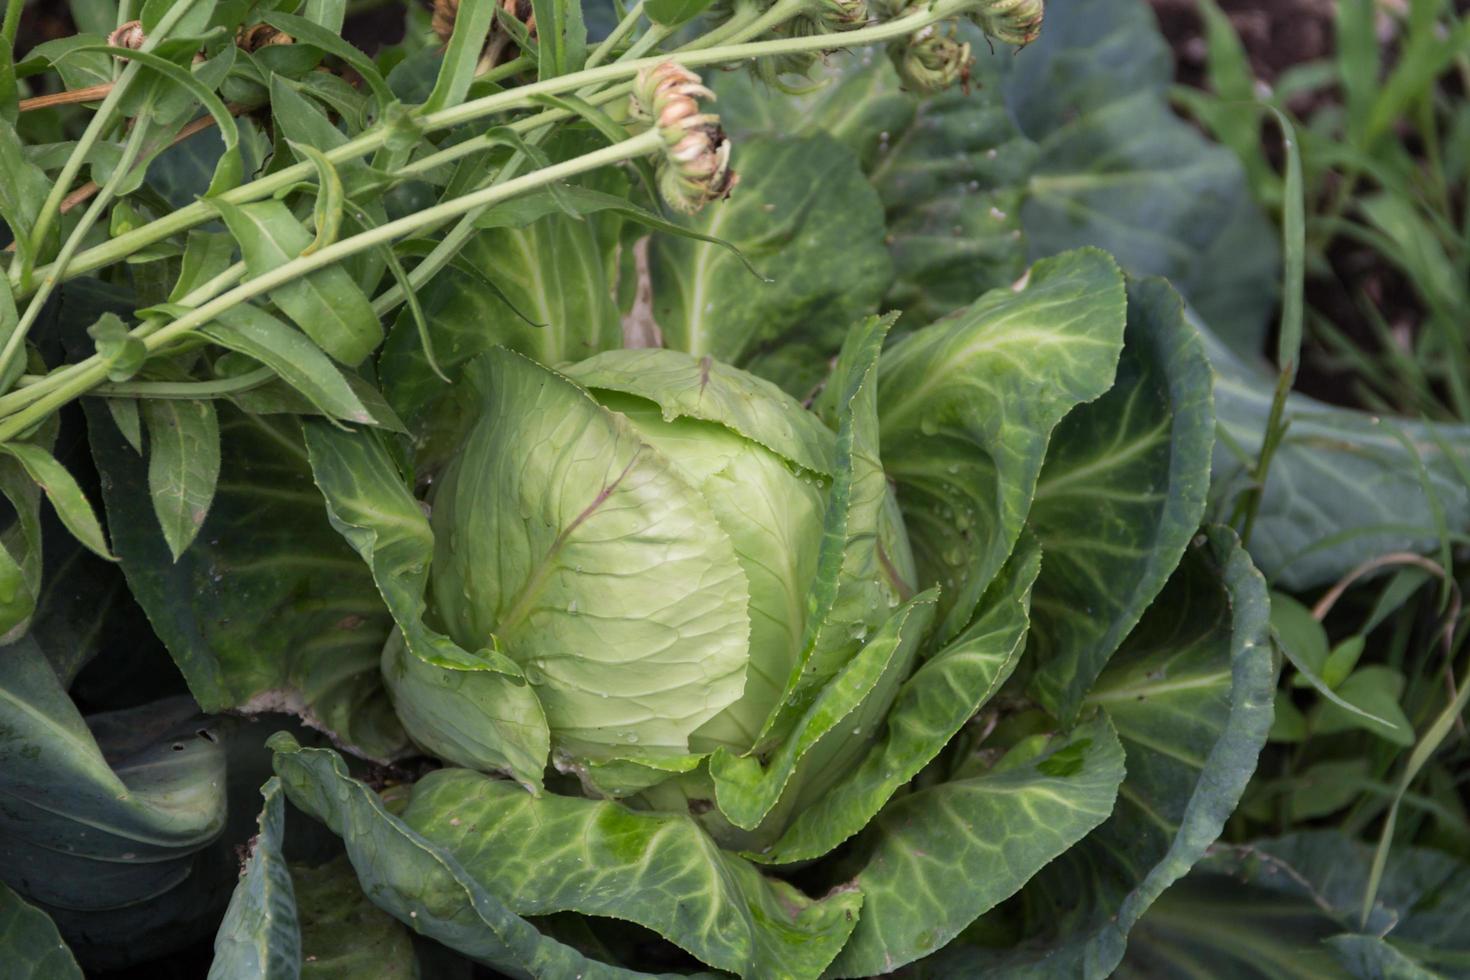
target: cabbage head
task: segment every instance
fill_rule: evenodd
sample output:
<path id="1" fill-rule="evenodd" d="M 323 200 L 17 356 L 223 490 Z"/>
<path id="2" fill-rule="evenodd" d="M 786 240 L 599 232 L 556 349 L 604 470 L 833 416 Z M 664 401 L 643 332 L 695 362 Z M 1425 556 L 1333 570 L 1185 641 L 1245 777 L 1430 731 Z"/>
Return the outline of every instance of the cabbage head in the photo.
<path id="1" fill-rule="evenodd" d="M 336 829 L 373 901 L 430 936 L 509 974 L 626 977 L 653 962 L 608 919 L 635 923 L 702 965 L 744 977 L 878 976 L 915 961 L 954 964 L 955 975 L 1015 975 L 1041 949 L 1043 976 L 1107 972 L 1133 920 L 1218 834 L 1266 734 L 1271 684 L 1262 583 L 1229 531 L 1201 527 L 1212 441 L 1207 366 L 1176 295 L 1161 281 L 1129 283 L 1105 253 L 1085 249 L 1035 263 L 1025 281 L 890 341 L 893 316 L 860 320 L 804 398 L 706 351 L 614 347 L 568 362 L 501 345 L 465 361 L 456 396 L 417 443 L 310 422 L 305 442 L 333 524 L 366 560 L 397 625 L 381 654 L 382 674 L 403 731 L 435 766 L 385 797 L 352 778 L 336 754 L 276 739 L 276 770 L 291 801 Z"/>

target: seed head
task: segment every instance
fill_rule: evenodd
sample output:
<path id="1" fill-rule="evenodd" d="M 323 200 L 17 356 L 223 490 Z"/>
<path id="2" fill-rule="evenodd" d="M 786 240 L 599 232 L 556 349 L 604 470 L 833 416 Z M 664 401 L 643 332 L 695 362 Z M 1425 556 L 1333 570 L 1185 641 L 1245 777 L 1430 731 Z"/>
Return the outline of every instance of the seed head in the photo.
<path id="1" fill-rule="evenodd" d="M 1039 36 L 1044 18 L 1044 0 L 982 0 L 979 9 L 971 13 L 971 18 L 990 36 L 1004 43 L 1022 46 L 1029 44 Z"/>
<path id="2" fill-rule="evenodd" d="M 918 93 L 931 94 L 944 90 L 958 83 L 967 85 L 973 60 L 970 44 L 959 41 L 952 31 L 943 33 L 933 24 L 904 39 L 889 46 L 890 57 L 905 88 Z"/>

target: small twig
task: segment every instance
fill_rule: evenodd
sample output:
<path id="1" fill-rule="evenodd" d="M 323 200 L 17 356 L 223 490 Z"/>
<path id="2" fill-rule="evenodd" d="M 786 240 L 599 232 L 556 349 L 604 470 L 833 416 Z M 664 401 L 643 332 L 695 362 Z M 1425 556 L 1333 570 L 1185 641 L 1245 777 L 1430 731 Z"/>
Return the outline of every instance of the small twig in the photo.
<path id="1" fill-rule="evenodd" d="M 68 90 L 24 99 L 19 102 L 19 112 L 24 112 L 48 108 L 54 106 L 80 103 L 102 100 L 112 89 L 115 83 L 108 82 L 73 90 Z"/>

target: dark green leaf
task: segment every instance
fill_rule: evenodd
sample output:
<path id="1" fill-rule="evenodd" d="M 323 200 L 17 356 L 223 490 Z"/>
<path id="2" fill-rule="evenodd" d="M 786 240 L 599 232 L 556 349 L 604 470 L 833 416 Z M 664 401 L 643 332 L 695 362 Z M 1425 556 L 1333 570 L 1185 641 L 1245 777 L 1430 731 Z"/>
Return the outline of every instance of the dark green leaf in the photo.
<path id="1" fill-rule="evenodd" d="M 1058 741 L 1056 752 L 1087 740 L 1078 769 L 1069 775 L 1047 775 L 1033 764 L 946 783 L 895 800 L 879 816 L 869 831 L 867 864 L 854 882 L 865 896 L 861 916 L 851 940 L 832 967 L 832 977 L 863 977 L 886 972 L 938 949 L 981 914 L 1018 890 L 1029 878 L 1109 817 L 1124 774 L 1124 753 L 1111 724 L 1102 716 Z"/>
<path id="2" fill-rule="evenodd" d="M 730 200 L 712 204 L 684 224 L 698 232 L 730 243 L 769 280 L 754 280 L 737 256 L 710 243 L 656 235 L 649 250 L 649 274 L 653 293 L 652 314 L 667 346 L 763 372 L 800 397 L 823 375 L 823 361 L 838 350 L 850 324 L 875 310 L 891 273 L 883 245 L 882 208 L 851 153 L 831 138 L 822 136 L 793 140 L 753 139 L 741 145 L 741 188 Z"/>
<path id="3" fill-rule="evenodd" d="M 296 980 L 301 969 L 302 945 L 292 881 L 282 850 L 285 830 L 284 798 L 279 779 L 274 777 L 261 788 L 265 802 L 259 818 L 259 832 L 252 841 L 249 854 L 214 943 L 214 956 L 207 980 L 235 980 L 247 977 L 263 980 Z"/>
<path id="4" fill-rule="evenodd" d="M 148 483 L 143 462 L 123 441 L 100 408 L 88 402 L 90 444 L 103 481 L 103 495 L 129 585 L 205 710 L 286 711 L 300 715 L 369 758 L 389 758 L 404 747 L 404 738 L 382 685 L 378 659 L 392 623 L 365 568 L 329 525 L 322 497 L 312 482 L 296 421 L 245 415 L 219 405 L 222 466 L 214 502 L 195 542 L 174 562 L 159 532 L 149 499 L 136 490 Z"/>
<path id="5" fill-rule="evenodd" d="M 278 375 L 329 417 L 367 424 L 382 424 L 366 408 L 343 373 L 303 335 L 269 314 L 249 304 L 241 304 L 232 308 L 200 331 L 221 345 L 249 356 L 274 369 Z"/>
<path id="6" fill-rule="evenodd" d="M 651 20 L 662 25 L 672 27 L 682 24 L 701 13 L 710 6 L 712 0 L 649 0 L 644 9 Z"/>
<path id="7" fill-rule="evenodd" d="M 1172 62 L 1147 5 L 1137 0 L 1054 0 L 1047 5 L 1047 24 L 1038 41 L 1017 54 L 1003 92 L 1025 135 L 1038 144 L 1040 153 L 1027 181 L 1022 220 L 1031 256 L 1038 258 L 1085 244 L 1109 250 L 1129 273 L 1167 277 L 1234 350 L 1257 352 L 1278 297 L 1280 251 L 1275 231 L 1251 199 L 1238 158 L 1226 148 L 1210 145 L 1196 129 L 1173 114 L 1166 98 Z"/>
<path id="8" fill-rule="evenodd" d="M 1057 976 L 1106 977 L 1122 958 L 1129 931 L 1163 891 L 1200 861 L 1222 830 L 1254 770 L 1270 723 L 1275 673 L 1267 639 L 1267 600 L 1264 584 L 1231 531 L 1215 527 L 1205 531 L 1091 691 L 1087 704 L 1101 707 L 1114 725 L 1126 753 L 1127 775 L 1119 789 L 1117 803 L 1107 821 L 1046 868 L 1023 890 L 1024 927 L 1020 944 L 1005 952 L 959 942 L 937 955 L 928 976 L 1044 979 Z"/>
<path id="9" fill-rule="evenodd" d="M 1041 541 L 1045 558 L 1034 598 L 1029 652 L 1037 667 L 1030 686 L 1042 704 L 1059 719 L 1071 719 L 1102 669 L 1165 582 L 1200 523 L 1205 508 L 1214 433 L 1210 368 L 1195 330 L 1184 320 L 1181 300 L 1164 281 L 1131 281 L 1123 351 L 1113 389 L 1096 401 L 1077 407 L 1057 428 L 1048 451 L 1029 518 Z"/>
<path id="10" fill-rule="evenodd" d="M 477 70 L 498 5 L 491 3 L 464 3 L 456 6 L 453 22 L 453 33 L 446 47 L 433 90 L 423 102 L 422 112 L 430 113 L 458 104 L 464 100 Z"/>
<path id="11" fill-rule="evenodd" d="M 1011 551 L 1026 519 L 1053 427 L 1078 404 L 1095 399 L 1111 388 L 1124 333 L 1126 300 L 1123 277 L 1107 255 L 1088 248 L 1036 263 L 1023 290 L 993 290 L 962 312 L 905 337 L 885 354 L 879 391 L 883 459 L 888 475 L 894 479 L 923 585 L 937 582 L 943 586 L 941 639 L 954 636 L 972 619 L 978 600 Z"/>
<path id="12" fill-rule="evenodd" d="M 341 758 L 329 750 L 302 748 L 290 736 L 276 735 L 269 743 L 276 752 L 276 768 L 294 805 L 317 818 L 341 836 L 364 889 L 378 906 L 421 933 L 486 965 L 526 975 L 553 977 L 583 976 L 583 980 L 637 980 L 645 975 L 597 962 L 544 935 L 480 883 L 448 852 L 430 842 L 387 811 L 379 797 L 363 784 L 349 777 Z"/>

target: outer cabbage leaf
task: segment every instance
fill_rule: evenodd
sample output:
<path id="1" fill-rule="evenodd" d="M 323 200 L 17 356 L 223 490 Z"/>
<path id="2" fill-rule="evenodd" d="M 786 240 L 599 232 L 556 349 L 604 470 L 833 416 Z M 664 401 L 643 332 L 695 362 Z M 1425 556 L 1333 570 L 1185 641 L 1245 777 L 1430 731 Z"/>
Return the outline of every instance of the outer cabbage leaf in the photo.
<path id="1" fill-rule="evenodd" d="M 661 454 L 645 443 L 625 417 L 602 408 L 586 391 L 545 367 L 503 348 L 486 355 L 473 376 L 484 399 L 481 417 L 437 488 L 434 501 L 434 608 L 459 642 L 495 642 L 524 668 L 527 681 L 544 705 L 555 746 L 577 756 L 620 759 L 687 753 L 689 734 L 741 697 L 748 658 L 750 588 L 729 539 L 708 506 Z"/>
<path id="2" fill-rule="evenodd" d="M 1030 256 L 1038 258 L 1087 244 L 1106 248 L 1130 274 L 1167 277 L 1234 350 L 1258 351 L 1279 293 L 1279 243 L 1271 224 L 1251 198 L 1240 162 L 1231 151 L 1213 144 L 1173 113 L 1166 98 L 1172 72 L 1171 56 L 1143 0 L 1051 0 L 1047 6 L 1047 24 L 1038 41 L 1017 54 L 1003 88 L 1005 99 L 1026 136 L 1038 143 L 1039 155 L 1027 178 L 1022 223 Z"/>
<path id="3" fill-rule="evenodd" d="M 292 864 L 291 869 L 301 929 L 301 980 L 335 980 L 370 976 L 378 980 L 416 980 L 419 976 L 411 933 L 406 926 L 371 903 L 346 857 L 342 856 L 315 868 Z"/>
<path id="4" fill-rule="evenodd" d="M 58 933 L 54 924 L 43 911 L 26 903 L 4 883 L 0 881 L 0 955 L 6 965 L 7 975 L 15 980 L 83 980 L 81 969 Z"/>
<path id="5" fill-rule="evenodd" d="M 1031 764 L 939 784 L 891 802 L 859 841 L 867 861 L 854 882 L 865 895 L 862 915 L 850 941 L 830 970 L 834 977 L 864 977 L 893 970 L 946 944 L 974 919 L 1014 893 L 1041 868 L 1064 853 L 1110 816 L 1124 773 L 1123 749 L 1106 717 L 1099 717 L 1058 740 L 1054 750 Z M 1056 756 L 1065 751 L 1065 765 Z"/>
<path id="6" fill-rule="evenodd" d="M 452 854 L 424 838 L 387 810 L 381 799 L 365 785 L 349 776 L 340 756 L 330 750 L 301 748 L 292 737 L 279 733 L 271 739 L 276 768 L 291 802 L 341 835 L 364 892 L 380 908 L 411 928 L 481 963 L 518 977 L 557 978 L 580 976 L 585 980 L 634 980 L 648 975 L 592 960 L 576 950 L 542 934 L 533 924 L 521 918 L 474 878 Z"/>
<path id="7" fill-rule="evenodd" d="M 285 827 L 284 798 L 278 778 L 272 777 L 261 790 L 265 802 L 259 818 L 259 829 L 217 935 L 208 980 L 232 980 L 249 977 L 265 980 L 296 980 L 301 968 L 301 938 L 292 879 L 282 850 Z"/>
<path id="8" fill-rule="evenodd" d="M 1182 302 L 1165 281 L 1130 281 L 1128 323 L 1115 386 L 1106 395 L 1073 411 L 1058 427 L 1049 448 L 1030 515 L 1046 556 L 1033 601 L 1030 689 L 1055 717 L 1072 719 L 1099 673 L 1163 586 L 1198 527 L 1205 508 L 1214 432 L 1210 369 L 1197 334 L 1184 319 Z"/>
<path id="9" fill-rule="evenodd" d="M 202 723 L 192 702 L 182 698 L 82 719 L 35 642 L 29 637 L 4 649 L 0 662 L 0 876 L 21 894 L 46 908 L 73 944 L 108 933 L 102 919 L 133 916 L 133 947 L 140 956 L 165 951 L 170 937 L 187 936 L 211 910 L 215 849 L 209 848 L 225 827 L 225 759 L 220 739 Z"/>
<path id="10" fill-rule="evenodd" d="M 1117 805 L 1107 821 L 1045 869 L 1023 889 L 1017 910 L 1022 920 L 1020 943 L 1008 951 L 957 943 L 924 965 L 922 975 L 940 977 L 1106 977 L 1122 959 L 1129 931 L 1160 894 L 1199 861 L 1220 833 L 1251 776 L 1271 722 L 1275 675 L 1268 639 L 1268 600 L 1263 580 L 1230 530 L 1216 528 L 1206 531 L 1187 552 L 1184 561 L 1091 691 L 1086 704 L 1101 708 L 1115 726 L 1127 755 L 1128 775 L 1119 789 Z"/>
<path id="11" fill-rule="evenodd" d="M 1372 865 L 1374 846 L 1329 830 L 1302 832 L 1238 847 L 1223 847 L 1192 877 L 1222 896 L 1267 892 L 1268 901 L 1308 908 L 1326 923 L 1322 930 L 1338 934 L 1327 943 L 1339 960 L 1357 977 L 1418 976 L 1431 970 L 1449 976 L 1463 976 L 1470 957 L 1470 866 L 1440 850 L 1396 845 L 1379 885 L 1376 901 L 1365 924 L 1361 918 L 1361 904 Z"/>
<path id="12" fill-rule="evenodd" d="M 941 639 L 953 637 L 971 620 L 981 595 L 1012 550 L 1026 518 L 1052 430 L 1074 406 L 1095 399 L 1110 389 L 1123 341 L 1126 301 L 1123 277 L 1108 255 L 1086 248 L 1035 264 L 1023 289 L 989 292 L 961 313 L 905 337 L 884 354 L 878 396 L 885 467 L 894 480 L 923 585 L 938 582 L 943 588 Z"/>
<path id="13" fill-rule="evenodd" d="M 375 432 L 343 432 L 322 424 L 307 423 L 306 438 L 314 477 L 327 502 L 329 519 L 367 563 L 398 627 L 382 649 L 384 673 L 398 715 L 419 743 L 444 758 L 479 767 L 505 769 L 529 787 L 539 790 L 549 748 L 549 736 L 542 707 L 516 665 L 487 643 L 472 653 L 424 622 L 423 616 L 434 538 L 429 523 Z"/>
<path id="14" fill-rule="evenodd" d="M 1013 60 L 1013 50 L 992 51 L 977 28 L 967 24 L 960 28 L 977 56 L 970 77 L 978 92 L 953 90 L 922 98 L 903 90 L 893 68 L 881 51 L 837 52 L 829 58 L 824 83 L 805 95 L 775 97 L 746 73 L 732 73 L 715 80 L 722 122 L 742 145 L 753 134 L 827 135 L 847 145 L 858 156 L 886 211 L 888 249 L 895 277 L 884 304 L 905 311 L 907 326 L 917 326 L 966 305 L 983 292 L 1010 284 L 1024 272 L 1026 257 L 1019 224 L 1025 180 L 1037 152 L 1033 143 L 1020 134 L 1001 100 L 990 97 Z"/>
<path id="15" fill-rule="evenodd" d="M 1291 425 L 1273 460 L 1251 540 L 1251 554 L 1275 585 L 1300 591 L 1335 581 L 1361 562 L 1391 551 L 1431 552 L 1439 542 L 1438 509 L 1452 534 L 1470 527 L 1470 486 L 1463 478 L 1470 469 L 1470 428 L 1387 418 L 1327 405 L 1302 395 L 1290 395 L 1284 415 Z M 1202 330 L 1215 371 L 1216 408 L 1221 432 L 1215 448 L 1215 482 L 1211 493 L 1222 515 L 1231 507 L 1257 457 L 1273 394 L 1274 381 L 1238 359 Z"/>
<path id="16" fill-rule="evenodd" d="M 194 543 L 174 562 L 158 529 L 147 495 L 135 491 L 147 485 L 146 466 L 101 406 L 87 404 L 89 440 L 102 482 L 112 540 L 132 591 L 187 680 L 191 692 L 205 711 L 291 711 L 364 756 L 386 758 L 401 751 L 406 742 L 378 675 L 378 657 L 391 622 L 366 570 L 331 528 L 322 499 L 313 484 L 296 421 L 220 410 L 223 468 L 211 511 Z"/>
<path id="17" fill-rule="evenodd" d="M 823 360 L 839 349 L 850 323 L 875 310 L 892 272 L 883 244 L 883 209 L 850 152 L 827 136 L 802 139 L 754 139 L 741 143 L 741 192 L 687 220 L 694 230 L 732 243 L 769 281 L 755 279 L 737 256 L 719 245 L 666 235 L 655 236 L 648 251 L 653 314 L 667 347 L 745 367 L 771 378 L 793 393 L 803 394 L 822 377 Z"/>
<path id="18" fill-rule="evenodd" d="M 842 947 L 854 925 L 863 895 L 854 889 L 838 890 L 821 901 L 812 901 L 787 883 L 763 877 L 747 860 L 718 848 L 691 815 L 632 811 L 619 803 L 550 795 L 536 800 L 510 784 L 464 770 L 442 770 L 420 780 L 403 815 L 404 823 L 453 856 L 481 884 L 519 914 L 538 915 L 564 910 L 634 921 L 654 930 L 709 964 L 748 977 L 817 977 Z"/>
<path id="19" fill-rule="evenodd" d="M 1194 873 L 1168 890 L 1133 929 L 1126 956 L 1114 976 L 1126 980 L 1190 980 L 1204 975 L 1221 980 L 1336 980 L 1349 975 L 1323 941 L 1337 933 L 1339 926 L 1307 900 L 1285 897 L 1220 876 Z"/>

